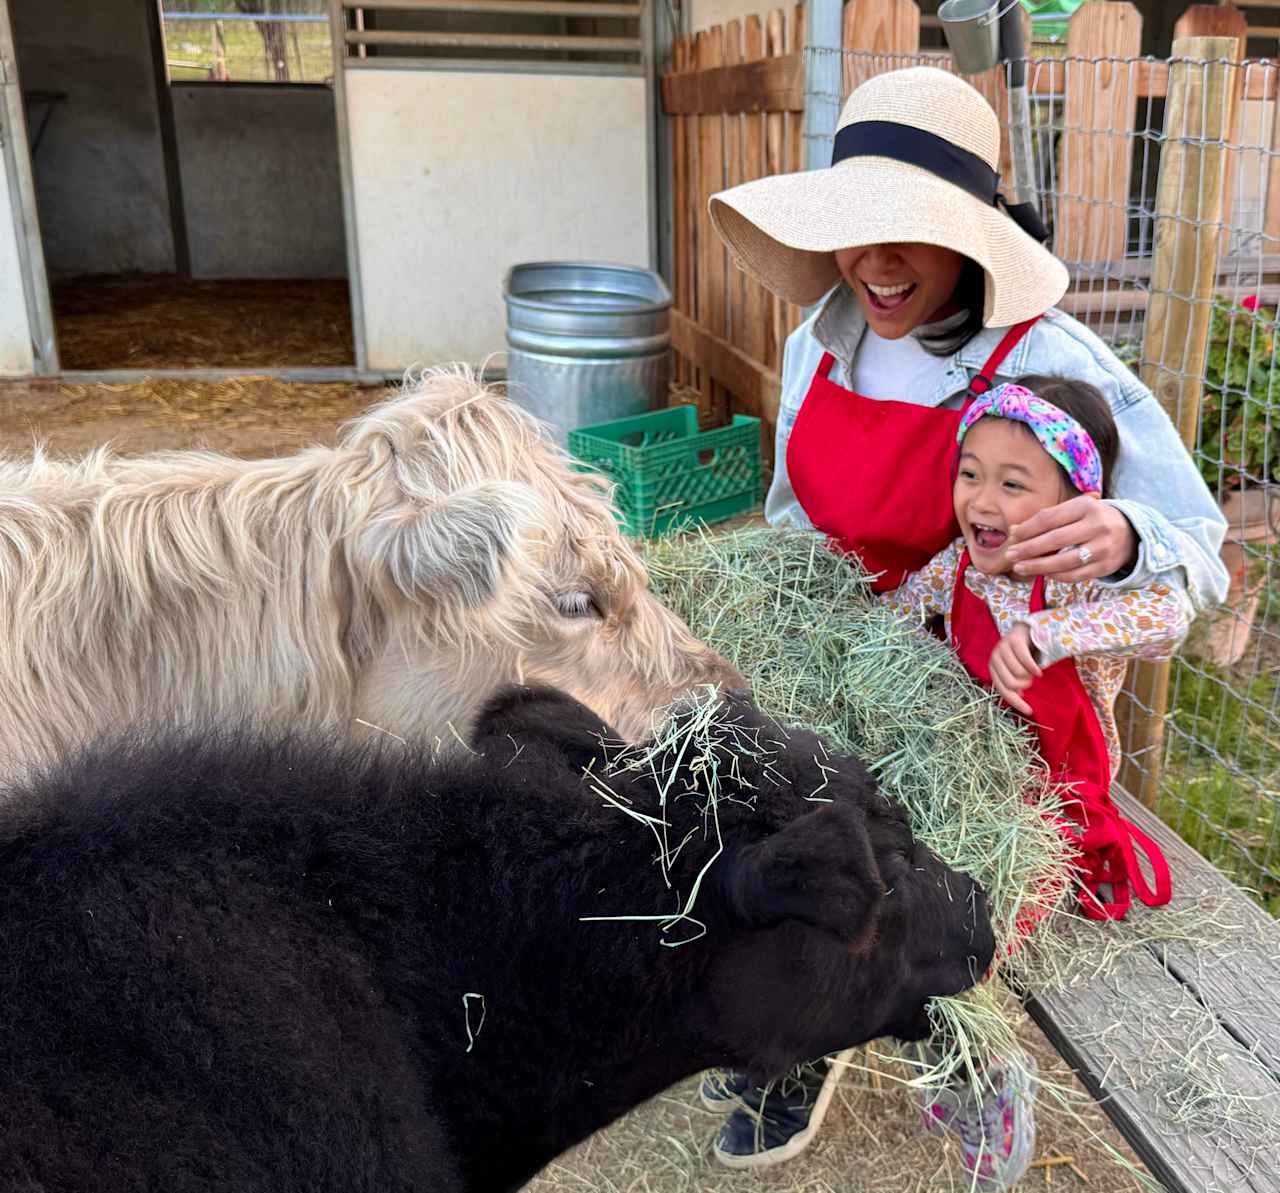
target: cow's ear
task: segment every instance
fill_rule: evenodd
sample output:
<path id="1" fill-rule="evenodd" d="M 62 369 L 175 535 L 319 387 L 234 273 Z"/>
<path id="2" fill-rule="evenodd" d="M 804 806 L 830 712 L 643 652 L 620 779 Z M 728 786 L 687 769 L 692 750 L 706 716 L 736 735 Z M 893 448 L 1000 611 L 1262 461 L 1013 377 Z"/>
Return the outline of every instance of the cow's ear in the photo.
<path id="1" fill-rule="evenodd" d="M 530 746 L 549 747 L 562 757 L 569 769 L 578 770 L 606 761 L 605 743 L 620 740 L 615 731 L 586 706 L 564 693 L 550 687 L 513 685 L 501 690 L 483 707 L 476 720 L 471 737 L 471 746 L 478 752 L 497 759 L 515 758 L 523 748 Z"/>
<path id="2" fill-rule="evenodd" d="M 732 919 L 747 928 L 770 928 L 791 920 L 803 922 L 855 944 L 865 940 L 873 928 L 885 891 L 861 808 L 853 801 L 838 801 L 802 815 L 765 839 L 728 854 L 720 876 L 720 891 Z"/>
<path id="3" fill-rule="evenodd" d="M 358 559 L 384 576 L 401 595 L 410 600 L 438 598 L 459 602 L 469 607 L 484 603 L 496 593 L 507 565 L 521 554 L 526 534 L 539 524 L 539 497 L 529 485 L 494 480 L 461 489 L 428 505 L 399 505 L 374 517 L 359 535 L 355 549 Z"/>

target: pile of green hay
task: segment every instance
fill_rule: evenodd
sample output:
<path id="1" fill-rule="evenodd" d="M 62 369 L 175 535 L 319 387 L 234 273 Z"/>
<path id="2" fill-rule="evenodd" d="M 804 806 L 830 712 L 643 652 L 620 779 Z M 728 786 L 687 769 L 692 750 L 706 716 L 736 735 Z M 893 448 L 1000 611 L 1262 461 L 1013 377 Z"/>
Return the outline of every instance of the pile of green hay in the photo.
<path id="1" fill-rule="evenodd" d="M 1070 852 L 1050 817 L 1057 804 L 1036 761 L 1028 735 L 995 698 L 972 683 L 948 646 L 878 604 L 866 576 L 811 534 L 749 529 L 718 536 L 692 535 L 651 544 L 647 559 L 656 596 L 686 620 L 693 632 L 731 660 L 750 682 L 760 707 L 786 724 L 800 724 L 821 734 L 835 751 L 857 754 L 871 767 L 884 791 L 905 805 L 918 837 L 948 863 L 974 876 L 987 890 L 1001 955 L 1019 940 L 1017 925 L 1070 880 Z"/>
<path id="2" fill-rule="evenodd" d="M 1200 940 L 1206 945 L 1231 939 L 1236 930 L 1201 907 L 1154 911 L 1139 908 L 1122 923 L 1097 924 L 1074 914 L 1072 851 L 1053 822 L 1061 798 L 1048 782 L 1021 721 L 970 679 L 948 646 L 878 604 L 868 577 L 813 534 L 760 529 L 694 534 L 649 543 L 647 557 L 654 593 L 686 621 L 694 633 L 730 659 L 750 682 L 758 705 L 781 722 L 814 729 L 837 751 L 857 754 L 874 771 L 883 790 L 906 807 L 917 836 L 950 865 L 977 878 L 987 892 L 998 946 L 992 975 L 1028 992 L 1070 988 L 1087 977 L 1123 972 L 1125 959 L 1161 940 Z M 1180 1081 L 1159 1083 L 1152 1063 L 1133 1063 L 1132 1088 L 1170 1088 L 1160 1098 L 1171 1131 L 1195 1118 L 1238 1134 L 1244 1123 L 1262 1155 L 1280 1142 L 1280 1128 L 1251 1121 L 1257 1112 L 1223 1079 L 1215 1060 L 1187 1047 L 1187 1025 L 1166 1007 L 1120 1009 L 1124 1027 L 1146 1043 L 1148 1058 L 1168 1058 Z M 882 1073 L 895 1066 L 900 1080 L 919 1088 L 936 1088 L 960 1072 L 977 1080 L 985 1056 L 1014 1054 L 1017 1008 L 1001 981 L 989 980 L 958 997 L 933 1000 L 936 1055 L 928 1065 L 903 1052 L 875 1053 Z M 652 748 L 618 758 L 616 765 L 654 767 L 655 776 L 674 750 L 721 760 L 705 706 L 697 704 L 670 719 Z M 1079 1097 L 1066 1087 L 1043 1081 L 1040 1089 L 1072 1116 Z M 665 929 L 696 921 L 696 905 L 690 897 Z M 705 766 L 707 805 L 714 811 L 715 766 Z"/>

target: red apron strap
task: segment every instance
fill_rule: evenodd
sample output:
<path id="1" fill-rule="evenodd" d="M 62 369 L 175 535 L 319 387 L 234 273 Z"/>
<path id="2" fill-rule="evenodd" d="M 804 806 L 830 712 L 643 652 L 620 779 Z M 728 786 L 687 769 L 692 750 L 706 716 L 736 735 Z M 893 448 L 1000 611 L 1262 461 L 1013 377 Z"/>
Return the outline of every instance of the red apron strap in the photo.
<path id="1" fill-rule="evenodd" d="M 994 377 L 1000 366 L 1023 337 L 1038 321 L 1042 316 L 1037 316 L 1031 319 L 1015 325 L 1009 328 L 977 375 L 971 380 L 968 391 L 971 396 L 978 396 L 990 389 L 994 382 Z"/>
<path id="2" fill-rule="evenodd" d="M 834 363 L 834 357 L 832 353 L 828 352 L 824 352 L 817 368 L 817 376 L 824 378 L 828 378 Z"/>

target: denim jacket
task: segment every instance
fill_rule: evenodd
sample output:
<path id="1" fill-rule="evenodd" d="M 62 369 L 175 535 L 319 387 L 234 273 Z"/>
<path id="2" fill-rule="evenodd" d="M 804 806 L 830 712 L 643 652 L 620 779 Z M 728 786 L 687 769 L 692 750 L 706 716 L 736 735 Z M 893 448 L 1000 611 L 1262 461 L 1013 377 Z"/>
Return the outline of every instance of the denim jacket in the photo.
<path id="1" fill-rule="evenodd" d="M 1169 419 L 1152 394 L 1095 334 L 1066 314 L 1054 308 L 1024 336 L 996 372 L 996 381 L 1009 381 L 1031 373 L 1064 376 L 1092 383 L 1108 398 L 1120 433 L 1120 450 L 1110 486 L 1114 496 L 1108 501 L 1126 516 L 1139 542 L 1137 564 L 1129 573 L 1098 582 L 1124 588 L 1148 587 L 1156 577 L 1186 592 L 1197 612 L 1219 603 L 1226 594 L 1229 576 L 1218 554 L 1227 528 L 1225 519 Z M 764 510 L 769 524 L 812 527 L 792 489 L 786 467 L 787 443 L 812 377 L 825 350 L 835 357 L 831 380 L 848 387 L 852 361 L 866 326 L 857 297 L 841 282 L 788 339 L 785 347 L 780 408 L 777 423 L 775 472 Z M 985 329 L 946 361 L 943 379 L 932 392 L 894 393 L 890 382 L 875 396 L 930 406 L 959 407 L 971 378 L 981 370 L 1007 329 Z"/>

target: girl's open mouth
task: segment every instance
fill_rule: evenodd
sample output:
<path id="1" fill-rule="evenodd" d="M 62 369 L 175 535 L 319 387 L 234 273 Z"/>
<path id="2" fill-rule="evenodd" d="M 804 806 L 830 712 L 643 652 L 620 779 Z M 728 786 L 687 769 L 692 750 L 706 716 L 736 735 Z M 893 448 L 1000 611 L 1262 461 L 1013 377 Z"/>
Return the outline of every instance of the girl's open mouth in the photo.
<path id="1" fill-rule="evenodd" d="M 999 550 L 1005 543 L 1008 537 L 1007 532 L 990 527 L 973 524 L 972 529 L 974 540 L 977 546 L 985 551 L 992 551 Z"/>
<path id="2" fill-rule="evenodd" d="M 881 313 L 890 313 L 900 308 L 908 302 L 918 286 L 914 283 L 904 283 L 893 285 L 879 285 L 863 281 L 863 285 L 872 308 Z"/>

